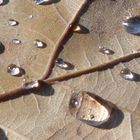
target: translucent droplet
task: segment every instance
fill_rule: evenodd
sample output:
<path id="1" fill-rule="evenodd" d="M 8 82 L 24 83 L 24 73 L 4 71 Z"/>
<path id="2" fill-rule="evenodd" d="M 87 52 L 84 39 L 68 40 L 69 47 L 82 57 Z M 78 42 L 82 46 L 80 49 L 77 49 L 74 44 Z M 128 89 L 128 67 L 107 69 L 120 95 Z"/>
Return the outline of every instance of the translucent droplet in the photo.
<path id="1" fill-rule="evenodd" d="M 73 31 L 76 33 L 86 33 L 84 34 L 89 33 L 89 30 L 85 27 L 79 24 L 80 25 L 74 25 L 73 27 Z"/>
<path id="2" fill-rule="evenodd" d="M 131 17 L 125 20 L 125 22 L 124 20 L 122 24 L 127 32 L 131 34 L 138 35 L 140 35 L 140 16 L 134 16 L 136 17 Z"/>
<path id="3" fill-rule="evenodd" d="M 69 103 L 69 107 L 71 114 L 77 118 L 78 119 L 90 125 L 97 126 L 97 127 L 104 124 L 109 121 L 111 115 L 112 109 L 108 102 L 107 102 L 101 98 L 91 93 L 84 91 L 77 93 L 73 93 Z"/>
<path id="4" fill-rule="evenodd" d="M 46 43 L 43 42 L 37 39 L 33 42 L 35 46 L 35 47 L 39 48 L 43 48 L 46 47 Z"/>
<path id="5" fill-rule="evenodd" d="M 4 1 L 5 0 L 0 0 L 0 5 L 3 5 Z"/>
<path id="6" fill-rule="evenodd" d="M 21 44 L 21 40 L 17 39 L 13 39 L 12 41 L 14 45 L 15 44 L 17 45 Z"/>
<path id="7" fill-rule="evenodd" d="M 57 58 L 55 65 L 63 69 L 67 69 L 69 67 L 68 64 L 63 61 L 63 59 L 59 58 Z"/>
<path id="8" fill-rule="evenodd" d="M 19 76 L 23 74 L 24 74 L 24 72 L 22 68 L 15 65 L 16 64 L 11 64 L 7 67 L 7 71 L 10 75 L 15 76 Z"/>
<path id="9" fill-rule="evenodd" d="M 31 19 L 33 18 L 33 15 L 29 15 L 28 18 Z"/>
<path id="10" fill-rule="evenodd" d="M 135 80 L 135 74 L 128 69 L 129 68 L 125 68 L 120 71 L 120 76 L 125 79 L 128 80 Z"/>
<path id="11" fill-rule="evenodd" d="M 35 0 L 36 4 L 41 5 L 42 4 L 46 4 L 54 1 L 55 0 Z"/>
<path id="12" fill-rule="evenodd" d="M 16 26 L 20 23 L 19 22 L 13 19 L 9 19 L 8 22 L 9 25 L 12 26 Z"/>
<path id="13" fill-rule="evenodd" d="M 39 80 L 33 80 L 35 81 L 28 82 L 23 84 L 23 88 L 28 89 L 37 88 L 41 85 L 40 84 Z"/>
<path id="14" fill-rule="evenodd" d="M 114 51 L 107 48 L 101 47 L 99 47 L 99 52 L 103 53 L 104 54 L 110 55 L 114 54 Z"/>

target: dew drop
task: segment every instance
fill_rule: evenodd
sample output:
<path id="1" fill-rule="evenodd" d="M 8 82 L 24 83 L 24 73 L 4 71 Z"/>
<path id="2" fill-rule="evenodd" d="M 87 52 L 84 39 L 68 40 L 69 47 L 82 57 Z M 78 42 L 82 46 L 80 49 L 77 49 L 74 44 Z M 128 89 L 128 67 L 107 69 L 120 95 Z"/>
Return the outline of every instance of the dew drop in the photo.
<path id="1" fill-rule="evenodd" d="M 114 51 L 110 49 L 102 47 L 99 47 L 99 52 L 100 52 L 104 54 L 110 55 L 114 54 Z"/>
<path id="2" fill-rule="evenodd" d="M 10 75 L 15 76 L 20 76 L 24 74 L 25 73 L 23 69 L 22 68 L 15 65 L 16 64 L 11 64 L 7 67 L 7 71 Z"/>
<path id="3" fill-rule="evenodd" d="M 20 23 L 19 22 L 13 19 L 9 19 L 8 22 L 9 25 L 12 26 L 16 26 Z"/>
<path id="4" fill-rule="evenodd" d="M 73 93 L 70 100 L 69 105 L 70 113 L 78 119 L 88 124 L 93 126 L 97 126 L 97 127 L 104 124 L 109 121 L 111 115 L 112 109 L 108 102 L 101 98 L 91 93 L 84 91 L 77 93 Z"/>
<path id="5" fill-rule="evenodd" d="M 85 27 L 79 24 L 80 25 L 73 25 L 73 31 L 76 33 L 81 33 L 85 34 L 89 33 L 89 30 Z"/>
<path id="6" fill-rule="evenodd" d="M 17 39 L 13 39 L 12 41 L 14 45 L 15 44 L 17 45 L 21 44 L 21 40 Z"/>
<path id="7" fill-rule="evenodd" d="M 28 18 L 31 19 L 33 18 L 33 15 L 29 15 Z"/>
<path id="8" fill-rule="evenodd" d="M 54 0 L 35 0 L 36 4 L 41 5 L 42 4 L 46 4 L 52 2 Z"/>
<path id="9" fill-rule="evenodd" d="M 43 42 L 37 39 L 33 42 L 34 44 L 34 46 L 38 48 L 42 48 L 46 47 L 46 43 Z"/>
<path id="10" fill-rule="evenodd" d="M 55 65 L 63 69 L 67 69 L 69 67 L 68 64 L 63 61 L 63 59 L 59 58 L 57 58 Z"/>
<path id="11" fill-rule="evenodd" d="M 0 5 L 3 5 L 4 1 L 5 0 L 0 0 Z"/>
<path id="12" fill-rule="evenodd" d="M 125 79 L 128 80 L 135 80 L 135 74 L 128 69 L 129 68 L 125 68 L 120 71 L 120 76 Z"/>
<path id="13" fill-rule="evenodd" d="M 40 81 L 38 80 L 33 80 L 35 81 L 28 82 L 23 84 L 23 88 L 27 89 L 38 88 L 40 85 Z"/>
<path id="14" fill-rule="evenodd" d="M 134 16 L 136 17 L 131 17 L 125 20 L 125 22 L 124 20 L 122 24 L 127 32 L 131 34 L 138 35 L 140 35 L 140 16 Z"/>

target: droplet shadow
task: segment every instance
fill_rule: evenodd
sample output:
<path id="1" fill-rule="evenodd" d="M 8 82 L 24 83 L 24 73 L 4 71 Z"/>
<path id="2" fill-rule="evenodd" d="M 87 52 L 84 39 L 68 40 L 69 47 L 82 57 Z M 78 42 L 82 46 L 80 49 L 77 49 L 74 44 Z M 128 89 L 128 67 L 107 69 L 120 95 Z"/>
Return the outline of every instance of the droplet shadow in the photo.
<path id="1" fill-rule="evenodd" d="M 0 130 L 0 140 L 8 140 L 8 138 L 5 133 L 3 129 L 1 127 Z"/>
<path id="2" fill-rule="evenodd" d="M 5 47 L 0 41 L 0 54 L 4 53 L 5 49 Z"/>

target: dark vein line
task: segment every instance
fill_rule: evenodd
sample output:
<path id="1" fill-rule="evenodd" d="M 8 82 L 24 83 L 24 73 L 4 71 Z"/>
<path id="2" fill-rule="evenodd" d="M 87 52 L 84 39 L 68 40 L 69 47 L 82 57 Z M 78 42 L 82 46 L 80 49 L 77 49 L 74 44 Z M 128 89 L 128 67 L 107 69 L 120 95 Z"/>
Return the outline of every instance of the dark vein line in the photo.
<path id="1" fill-rule="evenodd" d="M 134 52 L 136 53 L 132 53 L 115 59 L 110 61 L 103 64 L 97 65 L 98 66 L 88 68 L 83 70 L 79 70 L 79 71 L 68 74 L 62 76 L 51 78 L 48 79 L 43 81 L 44 82 L 50 85 L 52 85 L 56 83 L 54 82 L 60 81 L 64 81 L 69 80 L 69 79 L 78 77 L 82 75 L 91 73 L 99 71 L 102 71 L 107 69 L 112 68 L 116 65 L 120 63 L 127 62 L 136 58 L 139 58 L 140 56 L 140 52 Z M 36 92 L 40 87 L 32 89 L 25 89 L 21 87 L 21 88 L 16 89 L 12 91 L 6 93 L 0 94 L 0 102 L 9 100 L 10 99 L 15 99 L 13 98 L 19 97 L 23 95 L 25 95 Z"/>
<path id="2" fill-rule="evenodd" d="M 82 70 L 77 71 L 72 73 L 57 77 L 46 79 L 48 80 L 44 80 L 48 83 L 53 83 L 57 81 L 63 81 L 71 79 L 71 78 L 75 78 L 84 74 L 87 74 L 98 71 L 102 71 L 107 69 L 112 68 L 116 65 L 122 62 L 126 62 L 132 60 L 132 59 L 140 57 L 140 52 L 134 52 L 136 53 L 129 54 L 115 59 L 105 63 L 92 67 Z"/>
<path id="3" fill-rule="evenodd" d="M 68 35 L 72 32 L 73 26 L 75 23 L 77 19 L 81 13 L 81 12 L 88 2 L 89 1 L 85 0 L 82 4 L 78 11 L 76 13 L 72 18 L 65 30 L 56 44 L 52 54 L 51 54 L 50 58 L 48 62 L 47 69 L 43 76 L 42 76 L 41 80 L 47 79 L 50 75 L 54 66 L 56 58 L 57 58 L 59 54 L 59 50 L 61 49 L 62 45 L 64 42 L 67 36 L 70 36 Z"/>

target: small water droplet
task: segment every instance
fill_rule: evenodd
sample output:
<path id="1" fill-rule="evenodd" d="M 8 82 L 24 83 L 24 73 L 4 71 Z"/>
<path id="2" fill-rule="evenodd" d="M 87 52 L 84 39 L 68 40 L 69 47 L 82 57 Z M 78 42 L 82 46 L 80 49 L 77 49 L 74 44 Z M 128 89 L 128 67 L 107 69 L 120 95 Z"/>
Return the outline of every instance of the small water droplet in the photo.
<path id="1" fill-rule="evenodd" d="M 33 42 L 35 46 L 35 47 L 39 48 L 43 48 L 46 47 L 46 43 L 43 42 L 37 39 Z"/>
<path id="2" fill-rule="evenodd" d="M 35 0 L 36 4 L 40 5 L 43 4 L 47 4 L 51 2 L 53 2 L 53 0 Z"/>
<path id="3" fill-rule="evenodd" d="M 19 22 L 13 19 L 9 19 L 8 22 L 9 25 L 12 26 L 16 26 L 20 23 Z"/>
<path id="4" fill-rule="evenodd" d="M 83 33 L 84 34 L 89 33 L 89 30 L 85 27 L 79 24 L 80 25 L 73 25 L 73 31 L 76 33 Z"/>
<path id="5" fill-rule="evenodd" d="M 11 64 L 7 67 L 7 71 L 10 75 L 15 76 L 20 76 L 24 74 L 25 73 L 23 69 L 22 68 L 15 65 L 16 64 Z"/>
<path id="6" fill-rule="evenodd" d="M 128 69 L 129 68 L 125 68 L 120 71 L 120 76 L 125 79 L 128 80 L 135 80 L 135 74 Z"/>
<path id="7" fill-rule="evenodd" d="M 29 15 L 28 18 L 31 19 L 33 18 L 33 15 Z"/>
<path id="8" fill-rule="evenodd" d="M 63 69 L 67 69 L 69 67 L 68 64 L 63 61 L 63 59 L 59 58 L 57 58 L 55 65 Z"/>
<path id="9" fill-rule="evenodd" d="M 40 81 L 38 80 L 34 80 L 30 82 L 28 82 L 23 84 L 23 88 L 27 89 L 38 88 L 40 85 Z"/>
<path id="10" fill-rule="evenodd" d="M 125 22 L 124 20 L 122 24 L 127 32 L 131 34 L 138 35 L 140 35 L 140 16 L 134 16 L 136 17 L 131 17 L 125 20 Z"/>
<path id="11" fill-rule="evenodd" d="M 104 54 L 110 55 L 114 54 L 114 51 L 107 48 L 101 47 L 99 47 L 99 52 L 103 53 Z"/>
<path id="12" fill-rule="evenodd" d="M 17 45 L 21 44 L 21 40 L 17 39 L 13 39 L 12 41 L 14 45 L 15 44 Z"/>
<path id="13" fill-rule="evenodd" d="M 91 93 L 84 91 L 77 93 L 73 93 L 70 100 L 69 104 L 69 108 L 72 115 L 74 116 L 78 119 L 88 124 L 93 126 L 97 126 L 97 127 L 104 124 L 109 121 L 111 115 L 112 109 L 108 102 L 107 102 L 101 98 Z"/>

